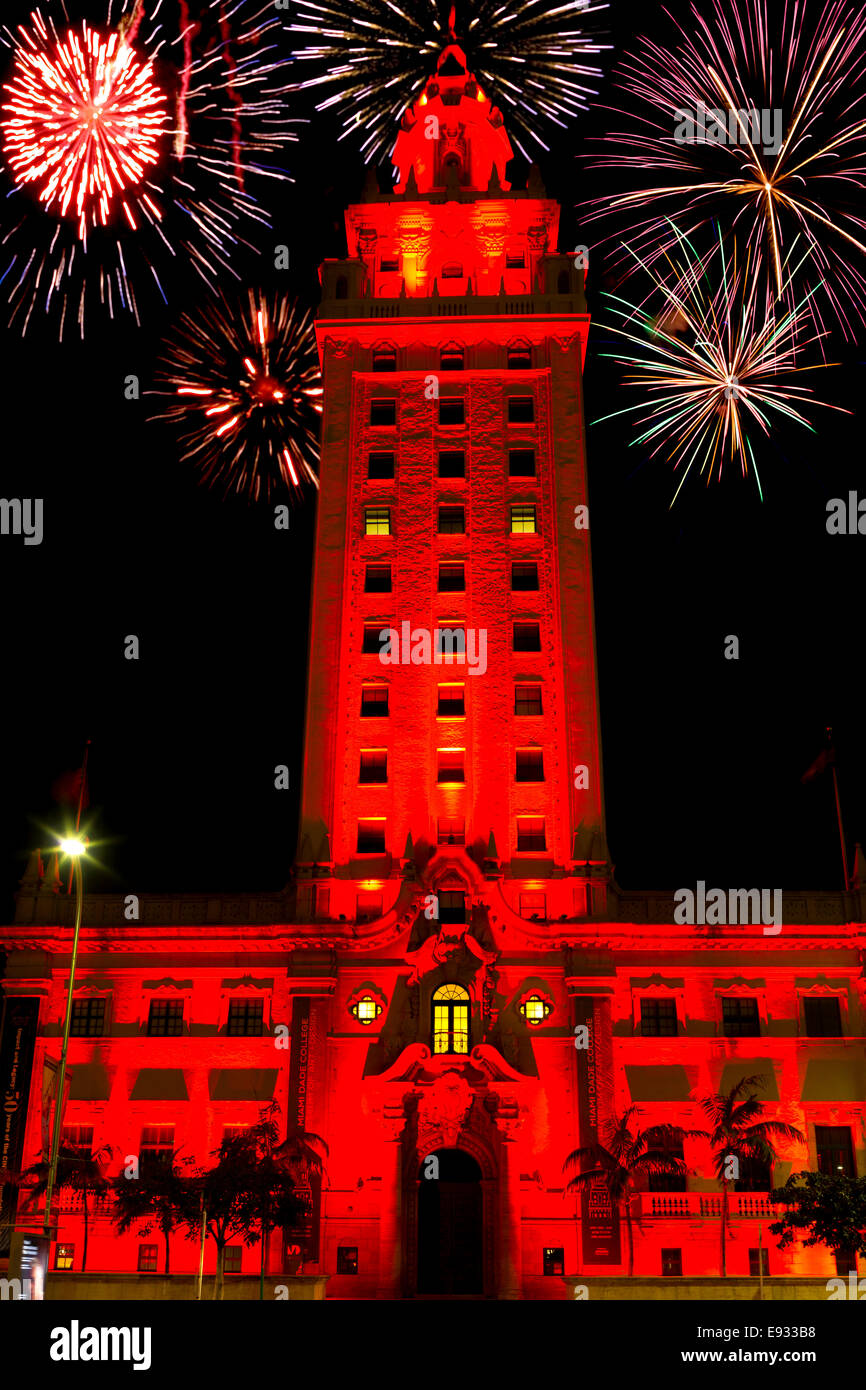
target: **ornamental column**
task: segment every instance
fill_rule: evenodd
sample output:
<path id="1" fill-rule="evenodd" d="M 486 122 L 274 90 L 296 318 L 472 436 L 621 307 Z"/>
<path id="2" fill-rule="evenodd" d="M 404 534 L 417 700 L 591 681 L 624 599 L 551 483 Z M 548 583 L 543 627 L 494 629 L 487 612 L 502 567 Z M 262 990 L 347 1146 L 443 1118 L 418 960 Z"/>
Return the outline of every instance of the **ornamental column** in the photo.
<path id="1" fill-rule="evenodd" d="M 503 1132 L 500 1148 L 500 1172 L 499 1191 L 500 1213 L 500 1236 L 498 1294 L 499 1299 L 518 1300 L 522 1298 L 522 1247 L 520 1175 L 519 1170 L 519 1155 L 512 1124 L 503 1125 L 499 1122 Z"/>
<path id="2" fill-rule="evenodd" d="M 403 1257 L 402 1205 L 403 1135 L 405 1120 L 402 1104 L 386 1107 L 383 1117 L 386 1129 L 385 1157 L 379 1218 L 379 1251 L 377 1297 L 383 1300 L 398 1300 L 402 1297 Z"/>

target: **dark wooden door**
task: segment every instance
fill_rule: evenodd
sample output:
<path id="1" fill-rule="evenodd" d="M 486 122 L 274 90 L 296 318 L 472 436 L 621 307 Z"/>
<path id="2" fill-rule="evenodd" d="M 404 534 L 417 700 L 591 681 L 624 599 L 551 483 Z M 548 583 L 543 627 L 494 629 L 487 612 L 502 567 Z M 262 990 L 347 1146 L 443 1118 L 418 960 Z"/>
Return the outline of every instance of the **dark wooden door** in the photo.
<path id="1" fill-rule="evenodd" d="M 444 1295 L 483 1293 L 483 1199 L 478 1165 L 469 1155 L 457 1150 L 439 1150 L 440 1174 L 438 1179 L 424 1178 L 422 1170 L 418 1196 L 418 1292 Z"/>

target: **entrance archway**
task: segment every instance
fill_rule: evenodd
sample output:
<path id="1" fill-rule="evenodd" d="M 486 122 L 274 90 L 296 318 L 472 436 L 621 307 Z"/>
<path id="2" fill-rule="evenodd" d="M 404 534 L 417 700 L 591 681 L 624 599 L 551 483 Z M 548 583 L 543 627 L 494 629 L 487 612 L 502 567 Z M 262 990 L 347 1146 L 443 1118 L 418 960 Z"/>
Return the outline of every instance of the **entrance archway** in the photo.
<path id="1" fill-rule="evenodd" d="M 483 1294 L 483 1198 L 480 1167 L 471 1155 L 460 1149 L 442 1148 L 425 1158 L 419 1167 L 418 1212 L 418 1294 L 465 1295 Z M 430 1170 L 429 1159 L 432 1155 L 438 1160 L 438 1177 L 424 1175 Z"/>

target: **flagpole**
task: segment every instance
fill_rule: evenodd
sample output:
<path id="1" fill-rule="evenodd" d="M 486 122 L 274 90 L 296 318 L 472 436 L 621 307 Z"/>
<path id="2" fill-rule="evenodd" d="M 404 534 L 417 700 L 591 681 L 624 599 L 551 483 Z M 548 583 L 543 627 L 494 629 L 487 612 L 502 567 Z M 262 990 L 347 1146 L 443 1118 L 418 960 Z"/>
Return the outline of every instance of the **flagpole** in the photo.
<path id="1" fill-rule="evenodd" d="M 79 832 L 86 785 L 86 777 L 88 758 L 91 740 L 86 740 L 81 770 L 81 776 L 75 823 L 75 834 Z M 75 858 L 71 862 L 70 876 L 67 893 L 71 895 L 73 879 L 75 871 Z"/>
<path id="2" fill-rule="evenodd" d="M 850 887 L 848 868 L 847 850 L 841 811 L 838 783 L 835 763 L 832 767 L 832 774 L 841 850 L 845 890 L 848 891 Z"/>

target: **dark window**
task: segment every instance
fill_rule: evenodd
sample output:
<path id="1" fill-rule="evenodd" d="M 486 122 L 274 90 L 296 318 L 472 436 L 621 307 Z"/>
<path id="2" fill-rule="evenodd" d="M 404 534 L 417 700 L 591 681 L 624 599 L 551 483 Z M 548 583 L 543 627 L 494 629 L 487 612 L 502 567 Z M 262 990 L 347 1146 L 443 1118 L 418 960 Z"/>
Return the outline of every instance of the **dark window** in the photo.
<path id="1" fill-rule="evenodd" d="M 840 1003 L 838 997 L 824 996 L 804 1000 L 804 1013 L 807 1035 L 813 1037 L 842 1037 L 842 1032 Z"/>
<path id="2" fill-rule="evenodd" d="M 538 623 L 516 622 L 513 625 L 513 650 L 521 652 L 541 652 L 540 628 Z"/>
<path id="3" fill-rule="evenodd" d="M 226 1031 L 229 1036 L 261 1036 L 263 1032 L 264 1018 L 264 1003 L 263 999 L 243 998 L 229 1001 Z"/>
<path id="4" fill-rule="evenodd" d="M 93 1147 L 93 1126 L 79 1125 L 63 1125 L 61 1132 L 61 1145 L 64 1149 L 73 1151 L 81 1157 L 91 1159 Z"/>
<path id="5" fill-rule="evenodd" d="M 520 915 L 528 919 L 546 919 L 546 894 L 537 892 L 526 892 L 519 895 L 519 907 Z"/>
<path id="6" fill-rule="evenodd" d="M 560 271 L 558 276 L 557 291 L 560 294 L 566 294 L 570 292 L 570 277 L 568 271 Z"/>
<path id="7" fill-rule="evenodd" d="M 465 715 L 465 687 L 461 684 L 443 684 L 438 687 L 437 715 L 441 717 L 461 717 Z"/>
<path id="8" fill-rule="evenodd" d="M 375 426 L 396 426 L 396 400 L 392 398 L 380 398 L 371 400 L 370 407 L 370 425 Z"/>
<path id="9" fill-rule="evenodd" d="M 380 271 L 383 273 L 395 273 L 399 271 L 399 258 L 385 258 L 383 257 L 380 262 Z"/>
<path id="10" fill-rule="evenodd" d="M 513 396 L 508 398 L 508 413 L 507 417 L 509 423 L 532 423 L 534 419 L 534 397 Z"/>
<path id="11" fill-rule="evenodd" d="M 516 760 L 515 781 L 520 782 L 544 782 L 543 759 L 543 752 L 539 749 L 517 749 L 516 754 Z"/>
<path id="12" fill-rule="evenodd" d="M 184 1004 L 182 1000 L 152 1000 L 149 1007 L 148 1028 L 148 1036 L 181 1036 L 183 1031 L 183 1018 Z"/>
<path id="13" fill-rule="evenodd" d="M 392 590 L 391 565 L 383 565 L 367 565 L 365 577 L 365 592 L 384 593 L 390 593 Z"/>
<path id="14" fill-rule="evenodd" d="M 440 356 L 440 370 L 461 370 L 464 368 L 465 358 L 463 347 L 451 346 L 446 346 L 441 349 Z"/>
<path id="15" fill-rule="evenodd" d="M 226 1245 L 224 1252 L 224 1274 L 240 1274 L 242 1271 L 242 1259 L 243 1249 L 242 1245 Z"/>
<path id="16" fill-rule="evenodd" d="M 461 783 L 465 782 L 464 765 L 464 749 L 453 750 L 437 750 L 437 782 L 442 783 Z"/>
<path id="17" fill-rule="evenodd" d="M 525 254 L 521 252 L 506 253 L 505 264 L 507 269 L 525 269 Z"/>
<path id="18" fill-rule="evenodd" d="M 388 687 L 384 686 L 378 687 L 364 686 L 361 692 L 361 717 L 380 717 L 388 715 L 389 711 L 388 700 Z"/>
<path id="19" fill-rule="evenodd" d="M 393 479 L 395 475 L 394 453 L 390 452 L 371 452 L 368 457 L 368 478 L 374 480 Z"/>
<path id="20" fill-rule="evenodd" d="M 337 1273 L 341 1275 L 358 1275 L 358 1247 L 352 1247 L 342 1246 L 337 1248 Z"/>
<path id="21" fill-rule="evenodd" d="M 379 784 L 387 782 L 387 750 L 363 750 L 360 755 L 359 783 L 375 783 Z"/>
<path id="22" fill-rule="evenodd" d="M 147 1126 L 142 1129 L 139 1147 L 139 1159 L 142 1168 L 166 1168 L 170 1166 L 175 1142 L 175 1130 L 173 1125 L 158 1125 L 156 1126 Z"/>
<path id="23" fill-rule="evenodd" d="M 564 1247 L 548 1247 L 543 1249 L 543 1275 L 548 1276 L 562 1276 L 564 1272 Z"/>
<path id="24" fill-rule="evenodd" d="M 440 506 L 438 510 L 438 520 L 437 529 L 439 534 L 465 534 L 465 509 L 461 506 Z"/>
<path id="25" fill-rule="evenodd" d="M 540 716 L 542 712 L 542 694 L 541 687 L 537 685 L 515 685 L 515 715 L 524 716 Z"/>
<path id="26" fill-rule="evenodd" d="M 532 367 L 532 360 L 531 347 L 527 344 L 513 344 L 507 350 L 507 363 L 509 368 L 514 369 L 527 369 Z"/>
<path id="27" fill-rule="evenodd" d="M 757 999 L 738 998 L 723 998 L 722 1004 L 723 1035 L 727 1037 L 748 1037 L 761 1035 Z"/>
<path id="28" fill-rule="evenodd" d="M 88 998 L 74 1001 L 71 1019 L 71 1036 L 84 1037 L 103 1036 L 105 1027 L 106 1000 L 98 998 Z"/>
<path id="29" fill-rule="evenodd" d="M 518 817 L 517 824 L 517 848 L 519 852 L 542 851 L 546 849 L 545 823 L 542 817 Z"/>
<path id="30" fill-rule="evenodd" d="M 682 1250 L 679 1248 L 674 1249 L 670 1248 L 663 1248 L 661 1252 L 662 1268 L 662 1275 L 676 1277 L 682 1276 Z"/>
<path id="31" fill-rule="evenodd" d="M 755 1278 L 759 1277 L 759 1271 L 765 1277 L 769 1276 L 770 1271 L 769 1266 L 769 1253 L 768 1249 L 764 1247 L 758 1248 L 750 1248 L 748 1253 L 749 1257 L 749 1270 L 750 1276 Z"/>
<path id="32" fill-rule="evenodd" d="M 449 664 L 456 659 L 465 657 L 466 646 L 465 627 L 461 624 L 448 627 L 436 628 L 435 635 L 434 655 L 442 658 L 438 664 Z"/>
<path id="33" fill-rule="evenodd" d="M 438 578 L 438 592 L 465 592 L 465 566 L 461 563 L 443 563 L 439 565 Z"/>
<path id="34" fill-rule="evenodd" d="M 66 1243 L 58 1243 L 56 1247 L 55 1270 L 72 1270 L 74 1263 L 74 1254 L 75 1248 L 74 1244 Z"/>
<path id="35" fill-rule="evenodd" d="M 344 276 L 339 276 L 336 281 L 335 299 L 346 299 L 348 294 L 348 289 L 347 278 Z"/>
<path id="36" fill-rule="evenodd" d="M 390 511 L 388 507 L 365 507 L 365 535 L 391 535 L 390 520 Z"/>
<path id="37" fill-rule="evenodd" d="M 641 1024 L 641 1035 L 647 1037 L 677 1036 L 677 1019 L 676 1004 L 674 1000 L 651 999 L 642 998 L 640 1002 Z"/>
<path id="38" fill-rule="evenodd" d="M 535 534 L 537 529 L 536 509 L 534 505 L 521 504 L 510 507 L 510 529 L 512 534 Z"/>
<path id="39" fill-rule="evenodd" d="M 852 1272 L 856 1275 L 858 1271 L 858 1259 L 856 1251 L 851 1248 L 839 1248 L 834 1251 L 836 1274 L 846 1278 Z"/>
<path id="40" fill-rule="evenodd" d="M 157 1244 L 139 1244 L 138 1249 L 138 1272 L 157 1272 L 158 1248 Z"/>
<path id="41" fill-rule="evenodd" d="M 648 1178 L 648 1188 L 651 1193 L 680 1193 L 686 1191 L 686 1173 L 649 1173 Z M 670 1139 L 655 1147 L 654 1152 L 661 1156 L 682 1161 L 684 1158 L 682 1142 L 676 1139 Z"/>
<path id="42" fill-rule="evenodd" d="M 511 591 L 537 591 L 539 587 L 538 567 L 536 562 L 513 562 L 511 568 Z"/>
<path id="43" fill-rule="evenodd" d="M 818 1171 L 827 1175 L 834 1176 L 840 1174 L 854 1178 L 856 1174 L 850 1128 L 846 1126 L 823 1126 L 815 1125 Z"/>
<path id="44" fill-rule="evenodd" d="M 444 843 L 465 844 L 465 820 L 461 817 L 440 817 L 438 821 L 437 832 L 438 843 Z"/>
<path id="45" fill-rule="evenodd" d="M 535 451 L 531 449 L 515 449 L 509 451 L 509 477 L 536 477 Z"/>
<path id="46" fill-rule="evenodd" d="M 383 915 L 383 895 L 370 892 L 358 892 L 356 899 L 356 920 L 360 923 L 376 920 Z"/>
<path id="47" fill-rule="evenodd" d="M 739 1192 L 768 1192 L 772 1186 L 770 1165 L 758 1158 L 745 1157 L 740 1160 L 739 1177 L 734 1182 L 734 1189 Z"/>
<path id="48" fill-rule="evenodd" d="M 362 647 L 362 654 L 379 654 L 388 640 L 388 628 L 379 623 L 365 624 L 363 632 Z M 383 638 L 382 633 L 386 633 Z"/>
<path id="49" fill-rule="evenodd" d="M 463 398 L 439 398 L 439 424 L 444 425 L 463 425 L 465 421 L 465 402 Z"/>
<path id="50" fill-rule="evenodd" d="M 392 347 L 374 348 L 372 358 L 374 372 L 381 372 L 396 371 L 397 359 L 396 349 Z"/>
<path id="51" fill-rule="evenodd" d="M 357 853 L 381 854 L 385 852 L 385 820 L 380 818 L 362 818 L 358 820 Z"/>
<path id="52" fill-rule="evenodd" d="M 465 452 L 461 450 L 452 450 L 450 451 L 441 451 L 438 456 L 438 477 L 443 478 L 465 478 Z"/>
<path id="53" fill-rule="evenodd" d="M 438 899 L 439 923 L 462 923 L 466 922 L 465 892 L 459 891 L 449 891 L 439 891 Z"/>
<path id="54" fill-rule="evenodd" d="M 462 264 L 455 262 L 451 262 L 442 265 L 441 276 L 442 279 L 458 279 L 463 277 L 463 269 Z"/>

